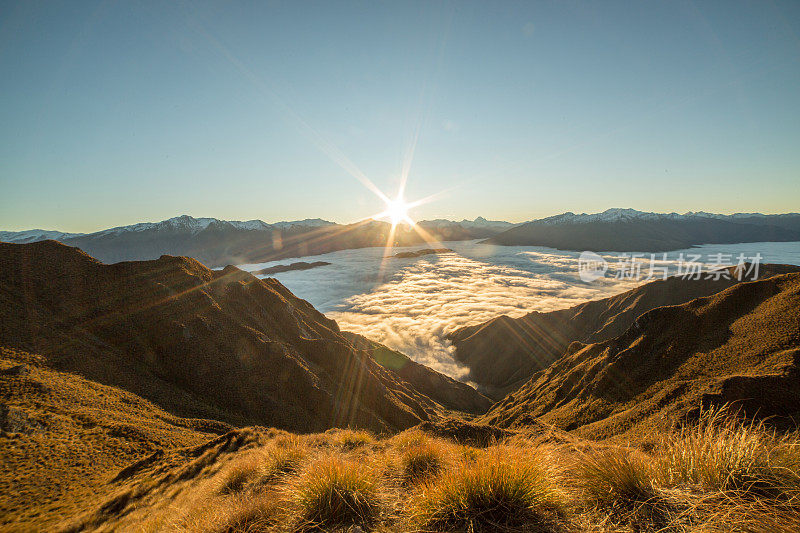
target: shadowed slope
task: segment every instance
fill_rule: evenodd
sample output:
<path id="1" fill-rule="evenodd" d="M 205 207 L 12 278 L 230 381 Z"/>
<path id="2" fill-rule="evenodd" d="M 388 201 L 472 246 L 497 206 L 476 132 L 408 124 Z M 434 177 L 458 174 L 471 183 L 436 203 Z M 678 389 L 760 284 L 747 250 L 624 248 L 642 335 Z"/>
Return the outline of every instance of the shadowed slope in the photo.
<path id="1" fill-rule="evenodd" d="M 303 431 L 321 430 L 334 426 L 356 425 L 380 431 L 408 427 L 436 415 L 442 408 L 357 349 L 339 333 L 338 326 L 273 279 L 260 280 L 231 266 L 216 272 L 189 258 L 164 256 L 157 260 L 104 265 L 78 250 L 50 241 L 24 245 L 0 244 L 0 343 L 45 355 L 49 365 L 134 392 L 181 416 L 213 418 L 237 424 L 261 424 Z"/>
<path id="2" fill-rule="evenodd" d="M 722 292 L 681 305 L 656 308 L 642 315 L 621 335 L 613 339 L 588 345 L 573 343 L 565 355 L 495 406 L 482 420 L 504 426 L 519 424 L 535 416 L 566 430 L 579 429 L 581 433 L 597 437 L 604 437 L 625 432 L 642 423 L 660 425 L 700 406 L 733 402 L 748 416 L 773 417 L 771 424 L 792 426 L 791 420 L 800 420 L 800 373 L 797 366 L 800 358 L 800 274 L 794 273 L 738 284 Z"/>
<path id="3" fill-rule="evenodd" d="M 576 341 L 586 343 L 608 340 L 621 334 L 643 313 L 660 306 L 681 304 L 696 298 L 717 293 L 739 282 L 735 279 L 701 280 L 675 278 L 651 282 L 616 296 L 587 302 L 570 308 L 545 313 L 533 312 L 516 319 L 503 316 L 481 324 L 461 328 L 448 335 L 455 348 L 454 358 L 470 367 L 470 379 L 482 386 L 487 394 L 498 399 L 517 388 L 530 378 L 532 374 L 547 367 L 565 352 L 570 343 Z M 761 277 L 790 272 L 797 272 L 800 267 L 785 265 L 761 265 Z"/>
<path id="4" fill-rule="evenodd" d="M 351 340 L 356 348 L 369 351 L 375 361 L 412 385 L 418 391 L 444 406 L 468 413 L 477 414 L 484 414 L 491 405 L 492 401 L 476 391 L 471 386 L 453 379 L 412 360 L 403 354 L 362 336 L 347 332 L 342 333 Z"/>

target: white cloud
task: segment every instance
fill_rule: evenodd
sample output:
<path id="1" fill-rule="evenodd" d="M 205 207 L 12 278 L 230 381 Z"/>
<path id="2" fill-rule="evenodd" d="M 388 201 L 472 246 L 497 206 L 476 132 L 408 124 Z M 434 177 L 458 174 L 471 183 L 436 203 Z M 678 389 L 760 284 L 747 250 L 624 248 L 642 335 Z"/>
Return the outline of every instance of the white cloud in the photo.
<path id="1" fill-rule="evenodd" d="M 496 247 L 469 242 L 457 243 L 444 243 L 458 253 L 426 256 L 410 259 L 386 258 L 381 269 L 383 250 L 375 248 L 337 252 L 301 260 L 308 261 L 323 259 L 332 265 L 309 270 L 278 274 L 278 279 L 297 295 L 308 300 L 321 311 L 338 322 L 342 329 L 359 333 L 405 353 L 417 361 L 456 378 L 463 378 L 468 372 L 451 357 L 452 348 L 443 336 L 459 327 L 483 322 L 504 314 L 517 318 L 531 311 L 550 311 L 623 292 L 639 284 L 636 280 L 617 280 L 612 277 L 620 254 L 602 254 L 611 266 L 609 276 L 590 283 L 580 281 L 577 268 L 579 253 L 532 247 Z M 274 262 L 257 265 L 241 265 L 248 271 L 278 264 Z M 669 255 L 667 263 L 674 268 L 676 252 Z"/>

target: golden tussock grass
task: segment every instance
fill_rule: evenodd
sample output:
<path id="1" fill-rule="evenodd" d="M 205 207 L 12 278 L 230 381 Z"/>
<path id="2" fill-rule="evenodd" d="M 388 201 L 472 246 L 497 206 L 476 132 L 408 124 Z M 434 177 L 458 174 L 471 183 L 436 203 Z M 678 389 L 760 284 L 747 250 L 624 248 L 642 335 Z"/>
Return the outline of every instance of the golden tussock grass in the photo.
<path id="1" fill-rule="evenodd" d="M 369 526 L 376 522 L 381 511 L 382 505 L 378 481 L 372 469 L 357 462 L 344 460 L 337 457 L 324 457 L 314 462 L 300 477 L 293 481 L 291 488 L 291 498 L 297 507 L 300 529 L 328 528 L 355 524 Z"/>
<path id="2" fill-rule="evenodd" d="M 423 487 L 414 506 L 415 520 L 423 531 L 510 531 L 528 529 L 535 526 L 542 531 L 555 530 L 556 516 L 564 507 L 564 498 L 554 482 L 552 474 L 541 461 L 535 459 L 523 450 L 500 446 L 489 450 L 477 461 L 451 470 Z"/>
<path id="3" fill-rule="evenodd" d="M 384 438 L 349 430 L 303 436 L 278 434 L 254 448 L 230 454 L 201 472 L 200 477 L 176 485 L 175 505 L 160 513 L 178 517 L 171 520 L 153 516 L 154 530 L 230 532 L 333 530 L 338 531 L 475 531 L 595 533 L 654 532 L 696 533 L 800 531 L 798 435 L 776 435 L 760 424 L 743 422 L 718 411 L 705 413 L 692 424 L 668 434 L 642 448 L 633 443 L 626 447 L 589 442 L 545 443 L 519 435 L 480 449 L 414 430 Z"/>
<path id="4" fill-rule="evenodd" d="M 796 436 L 779 436 L 765 427 L 763 422 L 743 422 L 726 409 L 703 412 L 696 426 L 681 429 L 677 434 L 669 438 L 658 454 L 657 468 L 661 483 L 669 485 L 682 485 L 695 486 L 707 491 L 733 492 L 742 496 L 768 496 L 796 501 L 800 495 L 800 448 Z"/>

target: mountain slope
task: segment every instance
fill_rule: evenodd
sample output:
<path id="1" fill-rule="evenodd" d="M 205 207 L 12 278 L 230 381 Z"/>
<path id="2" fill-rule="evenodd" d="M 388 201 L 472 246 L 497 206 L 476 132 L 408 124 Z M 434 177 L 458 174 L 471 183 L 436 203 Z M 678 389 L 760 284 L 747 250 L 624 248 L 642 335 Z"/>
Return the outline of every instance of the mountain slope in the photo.
<path id="1" fill-rule="evenodd" d="M 362 336 L 348 332 L 342 332 L 353 344 L 356 348 L 369 351 L 374 360 L 384 367 L 396 374 L 402 379 L 413 385 L 415 389 L 442 405 L 467 413 L 482 414 L 488 410 L 492 402 L 489 398 L 475 391 L 471 386 L 453 379 L 414 361 L 403 354 Z"/>
<path id="2" fill-rule="evenodd" d="M 623 251 L 656 252 L 682 249 L 701 244 L 717 244 L 747 242 L 800 241 L 800 215 L 792 214 L 767 216 L 758 214 L 722 215 L 688 213 L 684 215 L 651 213 L 645 213 L 630 209 L 611 209 L 604 212 L 592 215 L 568 213 L 526 223 L 507 230 L 483 242 L 490 244 L 525 246 L 545 246 L 564 250 Z"/>
<path id="3" fill-rule="evenodd" d="M 85 509 L 87 504 L 110 497 L 114 488 L 109 483 L 121 470 L 140 458 L 159 453 L 166 448 L 196 446 L 232 429 L 224 423 L 207 420 L 178 418 L 131 393 L 46 368 L 42 357 L 0 347 L 0 462 L 3 466 L 0 478 L 0 529 L 7 531 L 52 531 L 54 523 Z"/>
<path id="4" fill-rule="evenodd" d="M 212 418 L 235 424 L 258 424 L 303 431 L 323 430 L 330 427 L 353 425 L 380 431 L 407 427 L 439 415 L 444 408 L 383 367 L 341 335 L 337 325 L 273 279 L 260 280 L 231 266 L 216 272 L 189 258 L 164 256 L 157 260 L 104 265 L 78 250 L 52 241 L 24 245 L 0 244 L 0 344 L 47 356 L 47 363 L 57 369 L 76 372 L 92 380 L 129 390 L 180 416 Z"/>
<path id="5" fill-rule="evenodd" d="M 570 308 L 543 313 L 533 312 L 516 319 L 503 316 L 481 324 L 461 328 L 449 334 L 448 338 L 455 348 L 454 357 L 470 368 L 470 379 L 484 388 L 485 393 L 498 400 L 527 381 L 533 373 L 545 368 L 562 355 L 572 342 L 588 343 L 609 340 L 623 333 L 639 315 L 660 306 L 681 304 L 696 298 L 717 293 L 737 283 L 736 278 L 713 280 L 697 280 L 672 277 L 665 280 L 657 280 L 612 297 L 586 302 Z M 760 277 L 799 271 L 800 267 L 784 265 L 761 265 Z"/>
<path id="6" fill-rule="evenodd" d="M 772 417 L 771 423 L 778 425 L 800 419 L 800 370 L 800 273 L 791 273 L 735 285 L 719 293 L 676 306 L 659 307 L 639 316 L 625 332 L 616 338 L 587 345 L 573 343 L 564 355 L 494 407 L 482 420 L 504 426 L 522 424 L 533 418 L 593 437 L 606 437 L 649 425 L 658 426 L 696 409 L 701 405 L 708 406 L 731 402 L 739 406 L 747 416 Z"/>

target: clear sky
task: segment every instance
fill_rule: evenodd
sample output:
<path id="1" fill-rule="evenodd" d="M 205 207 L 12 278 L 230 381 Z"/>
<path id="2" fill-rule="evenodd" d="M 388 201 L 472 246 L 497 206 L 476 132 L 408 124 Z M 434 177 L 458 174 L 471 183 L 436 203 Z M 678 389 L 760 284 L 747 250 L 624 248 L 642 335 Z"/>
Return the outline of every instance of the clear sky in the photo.
<path id="1" fill-rule="evenodd" d="M 380 211 L 384 205 L 352 175 L 360 172 L 389 194 L 397 189 L 405 162 L 410 161 L 406 198 L 411 200 L 444 191 L 437 199 L 412 211 L 414 218 L 487 218 L 521 221 L 566 211 L 594 212 L 617 206 L 656 211 L 800 211 L 800 2 L 433 2 L 68 2 L 0 1 L 0 230 L 39 228 L 84 231 L 180 215 L 272 221 L 316 217 L 347 223 Z"/>

